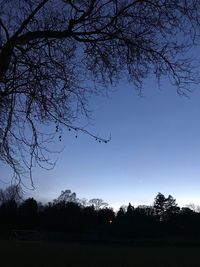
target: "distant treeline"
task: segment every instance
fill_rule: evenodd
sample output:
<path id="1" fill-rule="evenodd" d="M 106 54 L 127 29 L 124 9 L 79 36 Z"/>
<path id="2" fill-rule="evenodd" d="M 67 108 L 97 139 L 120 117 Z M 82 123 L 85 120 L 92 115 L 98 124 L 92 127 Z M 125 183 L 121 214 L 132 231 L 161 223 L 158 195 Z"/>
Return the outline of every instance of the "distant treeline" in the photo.
<path id="1" fill-rule="evenodd" d="M 119 238 L 159 237 L 168 235 L 183 236 L 187 236 L 191 235 L 200 236 L 200 213 L 188 207 L 180 208 L 177 204 L 175 199 L 170 195 L 166 198 L 163 194 L 158 193 L 152 206 L 142 206 L 134 207 L 130 204 L 122 207 L 115 213 L 111 207 L 110 209 L 104 201 L 100 199 L 93 199 L 89 201 L 77 199 L 75 194 L 69 190 L 63 191 L 57 199 L 44 205 L 31 198 L 22 200 L 20 191 L 18 187 L 13 186 L 4 190 L 0 190 L 0 230 L 2 238 L 5 234 L 9 235 L 13 230 L 33 230 L 41 232 L 60 232 L 68 234 L 72 234 L 89 236 L 91 235 Z"/>

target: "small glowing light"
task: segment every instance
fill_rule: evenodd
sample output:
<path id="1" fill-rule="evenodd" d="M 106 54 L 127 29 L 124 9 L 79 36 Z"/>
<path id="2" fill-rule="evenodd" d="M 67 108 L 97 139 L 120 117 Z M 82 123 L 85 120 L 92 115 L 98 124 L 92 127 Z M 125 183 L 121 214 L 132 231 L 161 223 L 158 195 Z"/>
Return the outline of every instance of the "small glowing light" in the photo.
<path id="1" fill-rule="evenodd" d="M 109 220 L 109 222 L 111 225 L 113 221 L 111 220 Z"/>

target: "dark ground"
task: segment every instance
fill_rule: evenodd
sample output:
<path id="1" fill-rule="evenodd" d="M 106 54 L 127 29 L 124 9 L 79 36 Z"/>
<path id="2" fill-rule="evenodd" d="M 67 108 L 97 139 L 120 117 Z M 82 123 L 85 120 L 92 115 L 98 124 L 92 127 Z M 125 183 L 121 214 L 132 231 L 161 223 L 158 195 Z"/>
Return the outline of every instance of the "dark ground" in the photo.
<path id="1" fill-rule="evenodd" d="M 104 244 L 103 242 L 99 243 L 91 242 L 70 242 L 66 243 L 62 242 L 28 241 L 16 241 L 18 240 L 4 241 L 0 240 L 0 266 L 3 267 L 20 266 L 33 267 L 64 267 L 78 266 L 97 267 L 106 267 L 115 266 L 126 267 L 130 266 L 137 267 L 195 267 L 200 267 L 200 240 L 160 240 L 136 241 L 130 244 L 126 243 L 110 243 Z"/>

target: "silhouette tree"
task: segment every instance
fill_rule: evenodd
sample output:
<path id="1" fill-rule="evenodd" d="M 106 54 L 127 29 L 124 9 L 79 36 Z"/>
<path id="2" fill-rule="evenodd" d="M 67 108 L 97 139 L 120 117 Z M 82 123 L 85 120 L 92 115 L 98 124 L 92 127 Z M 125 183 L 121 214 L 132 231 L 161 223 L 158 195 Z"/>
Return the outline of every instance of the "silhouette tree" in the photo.
<path id="1" fill-rule="evenodd" d="M 154 205 L 153 206 L 155 214 L 160 221 L 161 221 L 169 219 L 171 215 L 178 213 L 180 209 L 177 204 L 175 199 L 170 195 L 166 198 L 163 194 L 159 193 L 158 193 L 154 201 Z"/>
<path id="2" fill-rule="evenodd" d="M 95 210 L 99 210 L 107 207 L 108 205 L 108 203 L 104 202 L 102 199 L 98 198 L 94 198 L 90 200 L 89 200 L 88 204 L 92 206 L 94 206 Z"/>
<path id="3" fill-rule="evenodd" d="M 118 211 L 117 214 L 117 216 L 115 216 L 119 219 L 121 219 L 125 217 L 126 211 L 127 209 L 123 207 L 125 206 L 121 206 Z"/>
<path id="4" fill-rule="evenodd" d="M 82 213 L 82 220 L 83 226 L 86 232 L 89 231 L 87 232 L 94 230 L 97 226 L 97 212 L 94 208 L 94 206 L 87 206 L 83 208 Z"/>
<path id="5" fill-rule="evenodd" d="M 152 206 L 143 205 L 139 205 L 137 208 L 137 211 L 141 214 L 143 214 L 147 216 L 153 216 L 154 214 L 154 210 Z"/>
<path id="6" fill-rule="evenodd" d="M 32 229 L 33 229 L 37 227 L 37 219 L 38 205 L 36 200 L 32 198 L 27 198 L 19 207 L 19 212 L 18 210 L 19 216 L 19 222 L 20 220 L 19 226 L 23 228 L 21 229 L 27 229 L 25 228 Z"/>
<path id="7" fill-rule="evenodd" d="M 132 204 L 130 202 L 127 207 L 127 209 L 126 213 L 131 215 L 134 211 L 134 206 L 130 205 Z"/>
<path id="8" fill-rule="evenodd" d="M 1 230 L 11 230 L 15 225 L 16 227 L 17 219 L 17 204 L 15 200 L 13 199 L 11 199 L 7 201 L 2 203 L 2 205 L 0 207 L 0 214 L 1 222 L 0 220 Z"/>
<path id="9" fill-rule="evenodd" d="M 115 215 L 114 211 L 110 208 L 101 208 L 103 209 L 99 209 L 97 213 L 97 220 L 98 228 L 100 232 L 101 236 L 102 234 L 108 236 L 112 227 L 112 225 L 114 222 Z"/>
<path id="10" fill-rule="evenodd" d="M 110 208 L 101 206 L 95 209 L 94 205 L 90 206 L 84 206 L 77 202 L 61 201 L 49 203 L 45 205 L 38 204 L 35 199 L 29 198 L 19 203 L 13 197 L 4 199 L 1 203 L 0 208 L 0 237 L 9 238 L 11 234 L 16 236 L 18 232 L 27 236 L 24 238 L 31 238 L 30 233 L 38 233 L 38 237 L 42 236 L 47 239 L 58 240 L 81 239 L 89 240 L 92 238 L 99 240 L 112 237 L 127 238 L 130 242 L 134 238 L 147 238 L 164 237 L 169 234 L 174 237 L 180 236 L 184 237 L 191 236 L 200 237 L 199 225 L 200 221 L 200 214 L 187 207 L 179 208 L 174 198 L 170 194 L 167 198 L 159 192 L 155 199 L 154 206 L 149 206 L 141 205 L 134 208 L 130 203 L 127 207 L 123 206 L 118 210 L 117 214 Z M 44 234 L 39 235 L 39 232 Z"/>
<path id="11" fill-rule="evenodd" d="M 1 205 L 10 201 L 15 201 L 13 202 L 19 203 L 22 199 L 23 193 L 21 187 L 18 185 L 11 185 L 4 189 L 0 189 L 0 205 Z"/>
<path id="12" fill-rule="evenodd" d="M 78 198 L 76 199 L 77 203 L 78 203 L 83 207 L 87 207 L 88 205 L 88 200 L 85 198 L 80 198 L 82 199 Z"/>
<path id="13" fill-rule="evenodd" d="M 54 199 L 54 203 L 56 204 L 62 202 L 66 202 L 64 203 L 71 202 L 77 202 L 76 194 L 74 191 L 72 194 L 71 190 L 67 189 L 68 190 L 61 191 L 61 192 L 60 196 L 56 199 Z"/>
<path id="14" fill-rule="evenodd" d="M 26 216 L 34 215 L 36 214 L 38 210 L 38 206 L 37 201 L 33 198 L 29 198 L 25 200 L 20 206 L 20 208 L 25 215 L 26 213 Z"/>
<path id="15" fill-rule="evenodd" d="M 165 209 L 165 215 L 167 219 L 171 219 L 170 218 L 178 213 L 179 213 L 180 209 L 180 206 L 179 208 L 177 202 L 176 204 L 176 199 L 175 199 L 170 195 L 166 198 Z"/>
<path id="16" fill-rule="evenodd" d="M 56 137 L 61 140 L 64 126 L 75 132 L 80 131 L 90 135 L 100 141 L 109 141 L 94 136 L 80 125 L 75 124 L 77 117 L 84 115 L 89 118 L 87 98 L 90 93 L 101 93 L 100 87 L 106 87 L 116 84 L 122 77 L 126 77 L 131 82 L 140 90 L 144 79 L 150 75 L 155 75 L 158 80 L 163 76 L 169 77 L 170 82 L 177 87 L 178 93 L 182 95 L 190 90 L 189 83 L 198 80 L 191 61 L 186 55 L 189 49 L 195 42 L 195 37 L 199 35 L 200 2 L 195 0 L 188 1 L 151 1 L 129 0 L 125 1 L 115 0 L 105 1 L 87 0 L 59 0 L 55 1 L 47 0 L 10 0 L 0 2 L 0 160 L 13 169 L 15 178 L 20 180 L 24 171 L 28 169 L 31 180 L 32 167 L 39 165 L 47 168 L 53 166 L 48 156 L 50 139 Z"/>
<path id="17" fill-rule="evenodd" d="M 193 204 L 195 203 L 191 203 L 185 206 L 193 211 L 200 213 L 200 206 L 198 205 Z"/>
<path id="18" fill-rule="evenodd" d="M 100 209 L 98 212 L 98 219 L 101 224 L 103 224 L 108 225 L 113 223 L 115 217 L 115 213 L 114 213 L 113 209 L 109 208 L 102 208 L 104 209 Z"/>
<path id="19" fill-rule="evenodd" d="M 165 209 L 166 199 L 164 195 L 159 192 L 156 197 L 154 201 L 154 206 L 153 204 L 155 214 L 159 220 L 163 220 L 164 215 L 165 211 Z"/>

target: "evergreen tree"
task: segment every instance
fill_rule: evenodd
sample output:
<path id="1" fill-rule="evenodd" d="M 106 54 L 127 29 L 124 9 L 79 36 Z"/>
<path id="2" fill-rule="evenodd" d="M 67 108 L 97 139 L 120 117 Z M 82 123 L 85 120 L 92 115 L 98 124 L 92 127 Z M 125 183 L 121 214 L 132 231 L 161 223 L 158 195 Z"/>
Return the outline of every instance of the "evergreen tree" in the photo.
<path id="1" fill-rule="evenodd" d="M 154 212 L 157 217 L 160 221 L 167 220 L 171 217 L 171 215 L 178 213 L 180 209 L 177 204 L 175 199 L 170 195 L 166 198 L 164 195 L 159 192 L 155 199 L 153 209 L 154 207 Z"/>
<path id="2" fill-rule="evenodd" d="M 156 197 L 154 201 L 154 206 L 153 204 L 155 216 L 160 220 L 163 220 L 164 215 L 165 211 L 166 203 L 166 199 L 164 195 L 159 192 Z"/>

